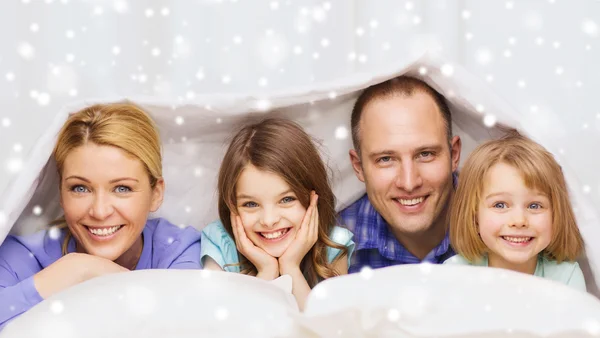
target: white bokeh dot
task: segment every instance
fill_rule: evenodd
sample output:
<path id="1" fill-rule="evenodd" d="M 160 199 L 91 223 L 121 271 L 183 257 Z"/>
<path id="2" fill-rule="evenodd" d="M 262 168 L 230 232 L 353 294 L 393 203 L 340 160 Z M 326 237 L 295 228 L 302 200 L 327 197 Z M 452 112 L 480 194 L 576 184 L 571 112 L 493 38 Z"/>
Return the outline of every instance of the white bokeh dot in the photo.
<path id="1" fill-rule="evenodd" d="M 268 84 L 268 79 L 264 77 L 260 77 L 258 81 L 258 85 L 261 87 L 266 87 Z"/>
<path id="2" fill-rule="evenodd" d="M 510 10 L 514 8 L 514 4 L 513 1 L 507 1 L 505 4 L 505 8 Z"/>
<path id="3" fill-rule="evenodd" d="M 360 27 L 357 27 L 355 31 L 356 35 L 360 37 L 364 35 L 365 31 L 364 28 L 359 26 Z"/>
<path id="4" fill-rule="evenodd" d="M 398 309 L 393 308 L 388 310 L 387 317 L 390 322 L 397 322 L 400 318 L 400 313 Z"/>
<path id="5" fill-rule="evenodd" d="M 18 53 L 22 58 L 26 60 L 30 60 L 34 58 L 35 54 L 35 49 L 30 43 L 26 42 L 21 42 L 18 47 Z"/>
<path id="6" fill-rule="evenodd" d="M 62 302 L 58 301 L 53 301 L 50 305 L 50 309 L 52 313 L 57 314 L 59 314 L 63 312 L 64 310 L 64 306 Z"/>
<path id="7" fill-rule="evenodd" d="M 431 273 L 433 264 L 432 264 L 428 262 L 424 262 L 419 264 L 419 268 L 422 274 L 427 274 Z"/>
<path id="8" fill-rule="evenodd" d="M 53 240 L 57 240 L 60 238 L 61 232 L 58 226 L 53 226 L 49 228 L 48 233 L 49 237 Z"/>
<path id="9" fill-rule="evenodd" d="M 164 6 L 161 10 L 161 15 L 166 16 L 167 16 L 171 13 L 170 12 L 169 8 L 165 7 Z"/>
<path id="10" fill-rule="evenodd" d="M 359 273 L 362 278 L 366 280 L 368 280 L 372 278 L 373 274 L 373 269 L 368 266 L 364 266 L 360 271 Z"/>
<path id="11" fill-rule="evenodd" d="M 128 3 L 127 1 L 123 0 L 115 0 L 113 4 L 113 7 L 116 12 L 120 14 L 123 14 L 127 12 L 129 8 Z"/>
<path id="12" fill-rule="evenodd" d="M 344 126 L 338 126 L 335 130 L 335 138 L 339 140 L 344 140 L 348 138 L 349 133 L 348 129 Z"/>
<path id="13" fill-rule="evenodd" d="M 42 214 L 43 210 L 41 206 L 37 205 L 33 207 L 32 211 L 35 216 L 40 216 Z"/>
<path id="14" fill-rule="evenodd" d="M 496 124 L 497 120 L 495 116 L 490 114 L 488 114 L 484 117 L 483 121 L 484 125 L 491 128 L 492 127 Z"/>
<path id="15" fill-rule="evenodd" d="M 229 312 L 226 308 L 222 307 L 218 307 L 215 311 L 215 318 L 220 321 L 222 321 L 226 320 L 229 316 Z"/>
<path id="16" fill-rule="evenodd" d="M 49 104 L 50 102 L 50 96 L 48 93 L 42 92 L 37 96 L 37 101 L 40 106 L 45 106 Z"/>
<path id="17" fill-rule="evenodd" d="M 13 145 L 13 151 L 17 153 L 20 153 L 21 152 L 23 148 L 21 144 L 19 143 L 17 143 Z"/>
<path id="18" fill-rule="evenodd" d="M 418 71 L 420 75 L 426 75 L 428 73 L 428 69 L 424 66 L 420 66 L 422 67 L 419 67 Z"/>
<path id="19" fill-rule="evenodd" d="M 452 65 L 448 64 L 443 64 L 441 68 L 441 71 L 443 75 L 448 77 L 452 76 L 454 72 L 454 68 Z"/>
<path id="20" fill-rule="evenodd" d="M 598 26 L 593 20 L 589 19 L 585 19 L 582 23 L 581 27 L 583 32 L 587 35 L 591 37 L 595 37 L 598 36 Z"/>
<path id="21" fill-rule="evenodd" d="M 555 73 L 558 75 L 562 75 L 564 72 L 564 68 L 559 66 L 559 68 L 558 66 L 555 70 Z"/>
<path id="22" fill-rule="evenodd" d="M 175 119 L 175 123 L 178 125 L 183 125 L 184 123 L 184 118 L 180 116 L 177 116 Z"/>
<path id="23" fill-rule="evenodd" d="M 10 126 L 11 124 L 11 120 L 8 118 L 3 118 L 2 121 L 2 126 L 6 128 Z"/>
<path id="24" fill-rule="evenodd" d="M 145 16 L 149 18 L 154 16 L 154 10 L 150 8 L 149 8 L 145 10 Z"/>
<path id="25" fill-rule="evenodd" d="M 478 63 L 482 65 L 486 65 L 490 63 L 493 59 L 493 56 L 490 50 L 486 48 L 482 48 L 476 51 L 476 59 Z"/>
<path id="26" fill-rule="evenodd" d="M 75 36 L 75 32 L 72 30 L 68 30 L 65 32 L 65 36 L 69 39 L 73 39 Z"/>
<path id="27" fill-rule="evenodd" d="M 588 185 L 584 185 L 582 188 L 583 192 L 587 194 L 591 192 L 591 187 Z"/>
<path id="28" fill-rule="evenodd" d="M 328 93 L 328 97 L 331 99 L 335 99 L 337 97 L 337 93 L 335 91 L 331 91 Z"/>
<path id="29" fill-rule="evenodd" d="M 154 47 L 151 52 L 152 55 L 156 57 L 161 55 L 161 51 L 158 47 Z"/>
<path id="30" fill-rule="evenodd" d="M 8 172 L 12 173 L 16 173 L 20 171 L 22 168 L 23 164 L 22 159 L 18 158 L 9 158 L 7 162 L 7 168 Z"/>
<path id="31" fill-rule="evenodd" d="M 259 111 L 266 111 L 270 109 L 272 104 L 271 105 L 271 101 L 267 99 L 261 99 L 256 101 L 255 106 Z"/>
<path id="32" fill-rule="evenodd" d="M 15 74 L 11 72 L 7 72 L 5 76 L 6 80 L 10 82 L 14 81 L 15 77 Z"/>
<path id="33" fill-rule="evenodd" d="M 32 32 L 38 32 L 39 30 L 39 24 L 35 23 L 32 23 L 30 26 L 31 33 Z"/>
<path id="34" fill-rule="evenodd" d="M 112 53 L 115 55 L 119 55 L 121 51 L 120 47 L 118 46 L 113 46 L 112 49 Z"/>
<path id="35" fill-rule="evenodd" d="M 231 77 L 227 75 L 226 75 L 222 77 L 221 82 L 224 84 L 229 84 L 231 81 Z"/>

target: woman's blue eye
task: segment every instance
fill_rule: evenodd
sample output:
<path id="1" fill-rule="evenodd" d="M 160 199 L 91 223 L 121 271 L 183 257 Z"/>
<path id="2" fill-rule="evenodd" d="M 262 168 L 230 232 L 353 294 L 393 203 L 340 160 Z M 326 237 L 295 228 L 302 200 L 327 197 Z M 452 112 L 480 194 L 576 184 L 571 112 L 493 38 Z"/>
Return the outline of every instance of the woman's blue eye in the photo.
<path id="1" fill-rule="evenodd" d="M 76 185 L 71 188 L 71 191 L 78 193 L 84 193 L 88 191 L 89 190 L 85 187 L 81 185 Z"/>
<path id="2" fill-rule="evenodd" d="M 117 186 L 115 189 L 116 192 L 119 193 L 124 193 L 131 192 L 131 189 L 129 187 L 125 186 Z"/>
<path id="3" fill-rule="evenodd" d="M 538 203 L 533 203 L 529 205 L 529 208 L 534 209 L 540 209 L 543 207 Z"/>
<path id="4" fill-rule="evenodd" d="M 281 202 L 286 203 L 290 203 L 296 200 L 294 197 L 286 196 L 288 197 L 284 197 L 281 201 Z"/>
<path id="5" fill-rule="evenodd" d="M 495 208 L 500 208 L 502 209 L 507 207 L 506 203 L 502 202 L 497 202 L 499 203 L 496 203 L 492 206 Z"/>

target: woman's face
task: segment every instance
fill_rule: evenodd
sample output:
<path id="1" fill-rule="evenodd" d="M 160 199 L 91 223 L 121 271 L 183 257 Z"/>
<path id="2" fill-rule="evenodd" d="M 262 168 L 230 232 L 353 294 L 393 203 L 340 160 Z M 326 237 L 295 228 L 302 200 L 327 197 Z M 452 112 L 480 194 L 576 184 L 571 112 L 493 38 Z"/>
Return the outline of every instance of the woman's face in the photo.
<path id="1" fill-rule="evenodd" d="M 92 142 L 71 150 L 64 162 L 60 191 L 60 200 L 69 229 L 81 248 L 87 253 L 114 261 L 129 251 L 136 243 L 141 244 L 141 233 L 145 225 L 149 212 L 156 211 L 162 203 L 164 184 L 161 178 L 153 190 L 150 185 L 149 177 L 141 161 L 133 157 L 117 147 L 97 145 Z"/>
<path id="2" fill-rule="evenodd" d="M 237 210 L 241 218 L 246 235 L 255 245 L 274 257 L 280 257 L 285 251 L 293 240 L 303 220 L 306 210 L 288 184 L 279 175 L 258 169 L 249 163 L 243 170 L 236 185 Z"/>

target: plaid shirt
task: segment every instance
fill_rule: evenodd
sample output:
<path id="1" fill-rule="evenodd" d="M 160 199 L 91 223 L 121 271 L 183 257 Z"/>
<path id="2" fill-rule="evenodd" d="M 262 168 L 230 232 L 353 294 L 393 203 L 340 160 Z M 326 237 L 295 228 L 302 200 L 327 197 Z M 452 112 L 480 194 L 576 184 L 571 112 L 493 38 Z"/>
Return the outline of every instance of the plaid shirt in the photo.
<path id="1" fill-rule="evenodd" d="M 354 234 L 354 240 L 356 245 L 349 269 L 349 273 L 359 272 L 363 266 L 368 266 L 374 269 L 395 265 L 427 262 L 439 264 L 456 254 L 450 245 L 449 237 L 447 232 L 441 243 L 436 247 L 422 260 L 416 257 L 401 245 L 390 230 L 388 224 L 374 208 L 365 193 L 364 196 L 340 212 L 340 223 Z M 457 177 L 455 173 L 452 179 L 456 187 Z"/>

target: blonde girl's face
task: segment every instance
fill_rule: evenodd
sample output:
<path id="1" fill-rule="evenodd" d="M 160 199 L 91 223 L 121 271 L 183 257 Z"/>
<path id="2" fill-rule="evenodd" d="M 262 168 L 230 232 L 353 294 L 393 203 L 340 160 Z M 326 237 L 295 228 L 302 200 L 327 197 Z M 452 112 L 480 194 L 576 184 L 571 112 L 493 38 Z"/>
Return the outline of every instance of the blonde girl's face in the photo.
<path id="1" fill-rule="evenodd" d="M 258 169 L 249 163 L 243 170 L 236 185 L 236 204 L 238 212 L 242 220 L 243 226 L 247 236 L 255 245 L 274 257 L 280 257 L 292 242 L 302 222 L 306 209 L 299 201 L 296 195 L 282 177 L 274 173 Z"/>
<path id="2" fill-rule="evenodd" d="M 528 270 L 535 269 L 538 254 L 548 247 L 552 239 L 552 211 L 549 198 L 544 194 L 526 186 L 521 174 L 516 168 L 504 163 L 498 163 L 490 168 L 484 180 L 484 187 L 477 214 L 479 233 L 488 250 L 488 257 L 490 266 L 502 267 L 514 270 Z"/>

